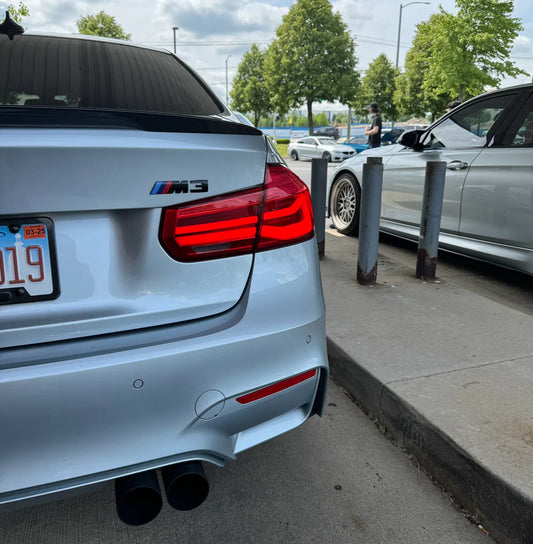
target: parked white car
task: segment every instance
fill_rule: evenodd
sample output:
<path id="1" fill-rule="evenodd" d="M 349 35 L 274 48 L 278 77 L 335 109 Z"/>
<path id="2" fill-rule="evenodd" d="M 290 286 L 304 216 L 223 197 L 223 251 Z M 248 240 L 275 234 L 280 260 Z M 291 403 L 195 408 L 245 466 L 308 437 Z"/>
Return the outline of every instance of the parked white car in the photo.
<path id="1" fill-rule="evenodd" d="M 355 155 L 355 150 L 349 146 L 337 143 L 333 138 L 318 136 L 308 136 L 290 144 L 287 151 L 290 158 L 294 161 L 302 159 L 323 158 L 330 162 L 336 162 L 343 161 Z"/>
<path id="2" fill-rule="evenodd" d="M 368 150 L 340 165 L 331 175 L 328 185 L 328 214 L 338 231 L 345 234 L 354 234 L 358 232 L 363 164 L 369 156 L 382 156 L 384 166 L 380 227 L 382 231 L 415 240 L 418 240 L 426 162 L 431 161 L 445 161 L 447 166 L 439 246 L 443 248 L 533 275 L 533 84 L 526 84 L 484 94 L 465 103 L 439 119 L 427 129 L 403 133 L 395 145 Z"/>
<path id="3" fill-rule="evenodd" d="M 156 517 L 163 503 L 157 471 L 159 467 L 169 505 L 186 511 L 205 500 L 209 487 L 201 462 L 222 465 L 244 450 L 287 431 L 322 411 L 328 376 L 324 310 L 310 197 L 305 184 L 289 169 L 260 130 L 238 123 L 202 80 L 172 53 L 127 42 L 82 36 L 0 35 L 0 317 L 0 437 L 0 505 L 8 506 L 115 479 L 118 515 L 125 522 L 137 526 Z"/>

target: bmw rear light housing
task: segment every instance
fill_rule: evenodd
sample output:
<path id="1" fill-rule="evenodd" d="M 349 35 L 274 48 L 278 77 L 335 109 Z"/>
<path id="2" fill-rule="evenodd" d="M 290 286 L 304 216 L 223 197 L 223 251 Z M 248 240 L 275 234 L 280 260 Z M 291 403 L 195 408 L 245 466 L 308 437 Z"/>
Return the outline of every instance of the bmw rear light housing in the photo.
<path id="1" fill-rule="evenodd" d="M 311 370 L 281 381 L 247 394 L 236 399 L 241 404 L 246 404 L 257 401 L 285 390 L 297 385 L 315 376 L 317 372 L 315 368 Z"/>
<path id="2" fill-rule="evenodd" d="M 176 260 L 186 262 L 193 262 L 245 254 L 272 249 L 303 242 L 314 237 L 314 224 L 311 200 L 307 187 L 296 175 L 283 164 L 267 164 L 264 184 L 255 188 L 199 201 L 195 203 L 164 209 L 160 236 L 162 245 L 170 256 Z"/>

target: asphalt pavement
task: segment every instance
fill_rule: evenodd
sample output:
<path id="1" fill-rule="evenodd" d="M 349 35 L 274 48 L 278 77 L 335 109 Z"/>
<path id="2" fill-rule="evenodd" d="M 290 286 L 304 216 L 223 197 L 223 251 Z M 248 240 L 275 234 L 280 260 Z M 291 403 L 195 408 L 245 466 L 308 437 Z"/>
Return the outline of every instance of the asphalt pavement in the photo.
<path id="1" fill-rule="evenodd" d="M 472 514 L 497 542 L 504 544 L 533 544 L 533 283 L 526 275 L 502 273 L 499 278 L 487 277 L 494 268 L 476 265 L 466 258 L 439 259 L 436 281 L 423 281 L 415 278 L 416 245 L 398 246 L 393 243 L 379 243 L 378 282 L 375 286 L 361 286 L 356 282 L 357 238 L 343 236 L 330 229 L 326 234 L 326 255 L 321 267 L 327 314 L 328 351 L 334 379 L 343 386 L 392 439 L 406 448 L 429 474 L 456 498 L 459 504 Z"/>

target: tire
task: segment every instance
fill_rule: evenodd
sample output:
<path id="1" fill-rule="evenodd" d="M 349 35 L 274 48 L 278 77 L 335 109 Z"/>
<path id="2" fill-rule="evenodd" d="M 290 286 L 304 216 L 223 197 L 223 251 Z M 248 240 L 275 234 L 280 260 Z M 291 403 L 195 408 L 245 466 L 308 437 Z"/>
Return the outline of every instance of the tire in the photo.
<path id="1" fill-rule="evenodd" d="M 327 160 L 328 163 L 331 162 L 331 157 L 330 153 L 326 152 L 324 152 L 322 156 L 322 158 Z"/>
<path id="2" fill-rule="evenodd" d="M 296 150 L 292 150 L 290 154 L 290 158 L 294 161 L 298 161 L 299 157 L 298 158 L 298 154 Z"/>
<path id="3" fill-rule="evenodd" d="M 360 187 L 354 176 L 348 172 L 344 172 L 335 180 L 331 190 L 330 203 L 330 214 L 333 225 L 339 233 L 347 235 L 358 235 L 359 224 L 361 193 Z"/>

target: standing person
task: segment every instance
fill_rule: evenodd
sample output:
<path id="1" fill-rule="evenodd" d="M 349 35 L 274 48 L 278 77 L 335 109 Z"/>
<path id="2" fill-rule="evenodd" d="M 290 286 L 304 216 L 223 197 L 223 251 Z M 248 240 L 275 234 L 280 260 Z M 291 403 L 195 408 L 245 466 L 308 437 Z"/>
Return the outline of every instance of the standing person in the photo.
<path id="1" fill-rule="evenodd" d="M 378 105 L 375 101 L 369 104 L 368 109 L 369 112 L 372 116 L 372 122 L 371 126 L 365 128 L 365 133 L 368 137 L 368 148 L 380 147 L 381 143 L 382 119 L 380 114 Z"/>

